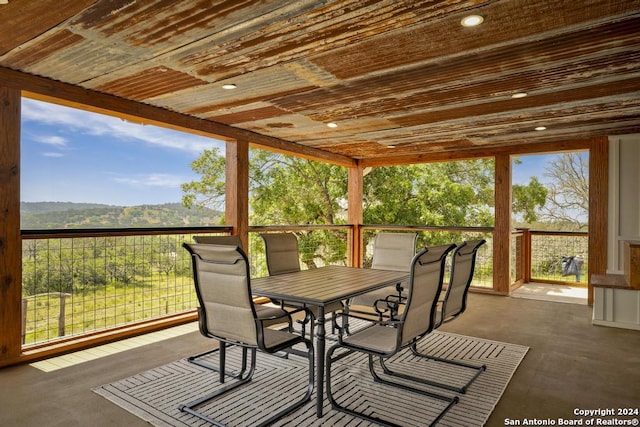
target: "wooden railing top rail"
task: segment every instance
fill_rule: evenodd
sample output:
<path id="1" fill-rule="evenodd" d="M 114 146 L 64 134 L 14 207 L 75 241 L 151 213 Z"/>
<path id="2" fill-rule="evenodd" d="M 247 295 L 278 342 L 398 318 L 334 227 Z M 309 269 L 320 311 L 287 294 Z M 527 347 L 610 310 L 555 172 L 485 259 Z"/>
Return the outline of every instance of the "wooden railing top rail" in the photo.
<path id="1" fill-rule="evenodd" d="M 584 236 L 584 237 L 588 236 L 588 232 L 574 231 L 560 231 L 538 230 L 534 230 L 526 228 L 518 228 L 511 234 L 519 234 L 527 232 L 533 235 L 560 236 Z"/>
<path id="2" fill-rule="evenodd" d="M 21 230 L 22 239 L 59 238 L 100 237 L 139 235 L 156 235 L 179 234 L 202 233 L 231 232 L 233 227 L 227 226 L 208 226 L 206 227 L 151 227 L 129 228 L 88 228 L 66 229 L 57 229 Z"/>
<path id="3" fill-rule="evenodd" d="M 202 227 L 141 227 L 119 228 L 84 228 L 62 229 L 33 229 L 21 230 L 22 239 L 61 238 L 96 237 L 142 235 L 185 234 L 192 233 L 228 233 L 232 231 L 232 226 L 204 226 Z M 493 232 L 493 227 L 454 226 L 386 225 L 366 224 L 359 227 L 364 230 L 384 229 L 413 231 L 415 230 L 488 232 Z M 309 230 L 332 230 L 353 227 L 353 224 L 309 224 L 307 225 L 284 225 L 250 226 L 249 232 L 263 232 Z"/>
<path id="4" fill-rule="evenodd" d="M 307 225 L 280 225 L 258 226 L 249 226 L 249 232 L 268 232 L 289 231 L 312 230 L 333 230 L 345 228 L 351 228 L 354 226 L 350 224 L 311 224 Z"/>
<path id="5" fill-rule="evenodd" d="M 427 231 L 431 230 L 436 231 L 460 231 L 483 232 L 494 232 L 494 227 L 461 226 L 430 226 L 426 225 L 422 226 L 417 225 L 413 226 L 401 225 L 383 225 L 367 224 L 359 226 L 362 230 L 381 229 L 387 229 L 409 231 L 413 231 L 418 230 Z"/>

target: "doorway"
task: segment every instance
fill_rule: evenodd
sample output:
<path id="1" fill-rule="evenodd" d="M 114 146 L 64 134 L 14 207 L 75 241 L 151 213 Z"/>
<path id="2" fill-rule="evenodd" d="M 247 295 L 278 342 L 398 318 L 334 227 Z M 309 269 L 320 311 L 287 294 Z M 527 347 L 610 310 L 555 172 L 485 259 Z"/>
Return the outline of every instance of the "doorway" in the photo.
<path id="1" fill-rule="evenodd" d="M 513 194 L 512 221 L 514 232 L 512 255 L 514 260 L 512 293 L 515 297 L 553 300 L 564 302 L 586 303 L 587 291 L 589 236 L 588 232 L 589 194 L 589 150 L 519 156 L 512 156 L 512 190 Z"/>

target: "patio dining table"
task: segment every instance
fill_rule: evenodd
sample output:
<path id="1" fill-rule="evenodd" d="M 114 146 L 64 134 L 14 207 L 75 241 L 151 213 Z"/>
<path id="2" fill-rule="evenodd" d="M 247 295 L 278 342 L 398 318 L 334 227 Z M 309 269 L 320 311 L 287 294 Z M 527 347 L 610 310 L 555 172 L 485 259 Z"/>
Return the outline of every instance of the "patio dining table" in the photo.
<path id="1" fill-rule="evenodd" d="M 252 280 L 252 294 L 289 302 L 294 302 L 317 307 L 316 334 L 316 410 L 318 418 L 323 417 L 325 340 L 326 336 L 325 321 L 325 308 L 333 303 L 344 300 L 403 281 L 408 277 L 408 273 L 399 271 L 360 268 L 331 265 L 314 269 L 304 270 L 273 276 L 260 277 Z"/>

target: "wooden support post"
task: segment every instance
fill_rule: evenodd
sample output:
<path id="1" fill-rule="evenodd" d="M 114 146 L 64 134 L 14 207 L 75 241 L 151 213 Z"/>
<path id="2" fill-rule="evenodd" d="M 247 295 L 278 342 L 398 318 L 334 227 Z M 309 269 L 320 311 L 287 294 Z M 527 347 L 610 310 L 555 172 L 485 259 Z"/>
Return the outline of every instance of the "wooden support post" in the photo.
<path id="1" fill-rule="evenodd" d="M 348 168 L 348 222 L 353 225 L 353 229 L 348 241 L 348 248 L 350 255 L 351 266 L 362 267 L 362 233 L 360 227 L 363 221 L 363 169 L 358 161 L 356 166 Z"/>
<path id="2" fill-rule="evenodd" d="M 493 237 L 493 289 L 500 294 L 508 295 L 510 290 L 511 234 L 512 197 L 511 192 L 511 178 L 512 172 L 510 155 L 506 154 L 500 154 L 495 157 L 495 221 Z"/>
<path id="3" fill-rule="evenodd" d="M 589 234 L 588 275 L 588 304 L 593 305 L 593 287 L 591 283 L 591 275 L 596 274 L 605 274 L 607 269 L 608 193 L 609 138 L 604 136 L 592 141 L 589 150 L 589 215 L 588 230 Z"/>
<path id="4" fill-rule="evenodd" d="M 22 291 L 21 277 L 22 271 L 22 256 L 20 226 L 20 133 L 21 95 L 20 90 L 0 86 L 0 183 L 0 251 L 0 367 L 6 362 L 19 357 L 21 353 Z"/>
<path id="5" fill-rule="evenodd" d="M 226 186 L 225 209 L 225 224 L 233 227 L 233 234 L 238 235 L 242 242 L 244 248 L 248 251 L 249 246 L 248 237 L 248 232 L 249 222 L 248 218 L 249 178 L 249 145 L 247 141 L 239 141 L 228 141 L 226 145 Z"/>

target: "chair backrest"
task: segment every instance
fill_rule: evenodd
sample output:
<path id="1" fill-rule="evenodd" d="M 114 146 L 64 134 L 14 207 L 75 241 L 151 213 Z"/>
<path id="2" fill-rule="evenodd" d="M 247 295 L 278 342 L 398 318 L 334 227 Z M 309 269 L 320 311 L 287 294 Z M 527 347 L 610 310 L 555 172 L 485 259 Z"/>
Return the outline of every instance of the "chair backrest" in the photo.
<path id="1" fill-rule="evenodd" d="M 464 242 L 456 248 L 453 254 L 451 272 L 448 286 L 446 292 L 442 309 L 443 311 L 441 319 L 445 321 L 452 319 L 462 313 L 466 308 L 466 301 L 469 288 L 473 277 L 475 266 L 477 251 L 487 241 L 482 239 L 480 240 L 468 241 Z"/>
<path id="2" fill-rule="evenodd" d="M 416 339 L 432 331 L 435 325 L 438 297 L 442 289 L 446 258 L 448 253 L 455 248 L 455 244 L 426 247 L 416 254 L 411 263 L 408 294 L 405 309 L 401 317 L 402 323 L 400 341 L 400 345 L 404 346 Z"/>
<path id="3" fill-rule="evenodd" d="M 411 267 L 411 263 L 416 253 L 416 249 L 417 233 L 390 233 L 382 232 L 377 234 L 374 241 L 372 267 L 370 268 L 378 269 L 402 271 L 409 271 Z"/>
<path id="4" fill-rule="evenodd" d="M 298 241 L 295 235 L 291 233 L 265 233 L 260 235 L 264 239 L 266 259 L 269 275 L 276 275 L 300 271 Z"/>
<path id="5" fill-rule="evenodd" d="M 241 239 L 238 235 L 207 235 L 205 236 L 193 236 L 194 241 L 199 244 L 210 244 L 225 245 L 229 245 L 242 248 L 243 247 Z"/>
<path id="6" fill-rule="evenodd" d="M 227 245 L 201 244 L 193 244 L 183 243 L 183 247 L 189 251 L 192 257 L 192 262 L 195 288 L 200 305 L 200 328 L 202 333 L 211 337 L 240 342 L 252 345 L 257 345 L 257 328 L 255 320 L 256 314 L 252 301 L 250 283 L 249 265 L 247 257 L 240 247 Z"/>

